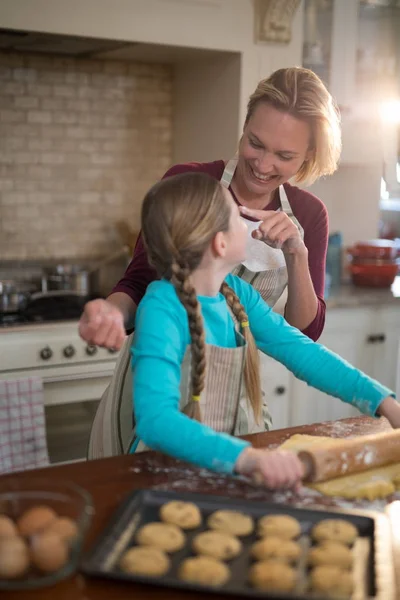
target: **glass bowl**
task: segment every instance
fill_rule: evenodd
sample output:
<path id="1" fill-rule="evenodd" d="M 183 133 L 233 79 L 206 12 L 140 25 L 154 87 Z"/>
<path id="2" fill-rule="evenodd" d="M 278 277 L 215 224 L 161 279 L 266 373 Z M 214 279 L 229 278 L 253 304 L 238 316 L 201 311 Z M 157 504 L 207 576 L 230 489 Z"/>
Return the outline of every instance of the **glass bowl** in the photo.
<path id="1" fill-rule="evenodd" d="M 76 570 L 85 535 L 94 512 L 91 495 L 73 482 L 65 482 L 51 481 L 49 472 L 49 479 L 39 479 L 21 480 L 8 477 L 4 483 L 0 480 L 0 515 L 6 515 L 15 521 L 27 510 L 36 506 L 46 506 L 54 510 L 59 517 L 68 517 L 76 522 L 77 530 L 77 535 L 69 544 L 68 560 L 60 569 L 51 573 L 42 573 L 31 567 L 24 576 L 14 579 L 0 579 L 0 590 L 22 590 L 38 588 L 52 585 L 70 575 Z"/>

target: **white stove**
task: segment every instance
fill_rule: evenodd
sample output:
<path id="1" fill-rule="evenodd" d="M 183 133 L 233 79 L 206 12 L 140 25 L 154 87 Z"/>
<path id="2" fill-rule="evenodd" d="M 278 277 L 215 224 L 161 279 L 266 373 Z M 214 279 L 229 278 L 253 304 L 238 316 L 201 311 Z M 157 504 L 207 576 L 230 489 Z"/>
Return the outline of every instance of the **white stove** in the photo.
<path id="1" fill-rule="evenodd" d="M 85 458 L 87 441 L 93 417 L 98 403 L 109 382 L 117 360 L 118 352 L 111 352 L 106 349 L 89 345 L 80 338 L 78 332 L 78 320 L 36 323 L 19 323 L 0 328 L 0 380 L 10 380 L 39 375 L 43 381 L 47 436 L 51 463 L 79 459 Z"/>

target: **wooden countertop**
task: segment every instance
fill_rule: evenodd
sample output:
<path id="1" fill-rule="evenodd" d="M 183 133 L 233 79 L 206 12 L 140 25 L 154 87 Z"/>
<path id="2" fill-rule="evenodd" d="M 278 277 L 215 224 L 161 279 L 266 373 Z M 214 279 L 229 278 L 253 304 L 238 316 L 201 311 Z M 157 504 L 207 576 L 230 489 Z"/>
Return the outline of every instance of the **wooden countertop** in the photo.
<path id="1" fill-rule="evenodd" d="M 372 506 L 367 501 L 352 503 L 338 499 L 322 497 L 318 492 L 304 488 L 298 495 L 290 491 L 272 492 L 252 486 L 228 476 L 224 476 L 199 469 L 157 453 L 149 452 L 136 455 L 127 455 L 106 459 L 0 476 L 0 492 L 9 489 L 13 480 L 20 481 L 27 479 L 49 477 L 53 480 L 70 480 L 86 489 L 92 495 L 95 513 L 86 541 L 85 548 L 89 548 L 106 525 L 116 508 L 128 493 L 136 489 L 146 488 L 227 495 L 231 498 L 243 498 L 251 500 L 293 504 L 300 506 L 379 508 L 383 511 L 385 504 L 382 500 L 380 506 Z M 87 578 L 78 574 L 52 587 L 37 590 L 5 593 L 8 600 L 25 600 L 29 598 L 40 600 L 103 600 L 107 599 L 120 600 L 146 597 L 154 599 L 189 599 L 192 593 L 179 590 L 170 590 L 162 587 L 117 583 L 104 580 Z M 299 433 L 340 438 L 382 432 L 390 427 L 385 419 L 373 419 L 366 417 L 356 418 L 273 431 L 246 437 L 257 447 L 276 447 L 292 435 Z M 210 597 L 200 593 L 195 596 L 200 600 Z M 214 599 L 230 597 L 214 594 Z"/>

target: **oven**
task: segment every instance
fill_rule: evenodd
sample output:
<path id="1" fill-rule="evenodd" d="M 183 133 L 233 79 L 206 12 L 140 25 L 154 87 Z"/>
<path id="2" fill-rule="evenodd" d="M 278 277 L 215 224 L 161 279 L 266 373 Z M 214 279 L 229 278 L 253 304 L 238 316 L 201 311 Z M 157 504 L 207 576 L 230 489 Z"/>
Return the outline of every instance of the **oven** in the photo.
<path id="1" fill-rule="evenodd" d="M 118 352 L 112 352 L 106 349 L 89 345 L 80 338 L 78 332 L 78 316 L 67 320 L 59 315 L 60 320 L 48 313 L 47 317 L 26 318 L 20 315 L 15 319 L 6 318 L 0 321 L 0 378 L 4 380 L 38 376 L 43 380 L 46 433 L 50 463 L 70 462 L 85 459 L 91 425 L 100 399 L 110 380 L 117 360 Z"/>

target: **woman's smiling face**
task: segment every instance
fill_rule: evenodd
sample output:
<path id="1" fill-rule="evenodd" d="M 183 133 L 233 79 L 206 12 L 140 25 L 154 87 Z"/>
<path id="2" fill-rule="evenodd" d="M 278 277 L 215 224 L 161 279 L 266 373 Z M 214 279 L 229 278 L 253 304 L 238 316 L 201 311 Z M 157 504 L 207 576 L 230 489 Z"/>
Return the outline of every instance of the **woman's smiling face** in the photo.
<path id="1" fill-rule="evenodd" d="M 245 126 L 239 146 L 239 156 L 236 177 L 240 177 L 248 192 L 256 197 L 269 195 L 280 185 L 286 182 L 296 174 L 307 157 L 310 144 L 311 132 L 309 124 L 285 112 L 279 111 L 269 104 L 260 101 Z"/>

